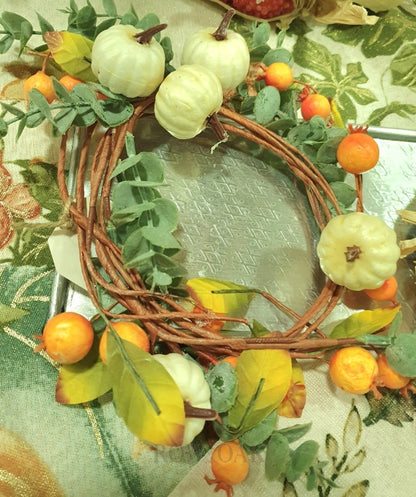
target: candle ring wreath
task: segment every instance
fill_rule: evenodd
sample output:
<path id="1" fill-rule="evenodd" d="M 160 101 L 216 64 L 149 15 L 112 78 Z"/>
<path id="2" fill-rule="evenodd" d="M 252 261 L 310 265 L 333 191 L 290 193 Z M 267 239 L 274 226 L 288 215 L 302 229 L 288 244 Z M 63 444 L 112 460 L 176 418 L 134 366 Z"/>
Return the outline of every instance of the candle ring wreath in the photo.
<path id="1" fill-rule="evenodd" d="M 91 321 L 76 313 L 63 312 L 47 321 L 37 349 L 59 365 L 56 400 L 64 404 L 83 404 L 110 392 L 118 413 L 135 436 L 153 445 L 178 446 L 189 444 L 204 428 L 207 420 L 212 421 L 218 438 L 224 441 L 239 440 L 242 447 L 265 447 L 275 430 L 277 416 L 300 417 L 307 397 L 299 359 L 322 359 L 330 354 L 329 373 L 336 386 L 352 394 L 369 394 L 379 399 L 383 388 L 399 389 L 405 396 L 414 391 L 416 339 L 414 334 L 400 333 L 400 305 L 396 300 L 397 281 L 394 276 L 401 251 L 394 232 L 378 217 L 363 213 L 363 173 L 378 164 L 378 146 L 362 127 L 346 129 L 332 101 L 294 78 L 286 49 L 268 50 L 253 62 L 253 32 L 264 48 L 270 35 L 270 25 L 253 23 L 245 37 L 229 28 L 234 11 L 228 9 L 219 27 L 196 32 L 184 46 L 180 68 L 174 70 L 169 63 L 172 58 L 170 40 L 159 35 L 167 27 L 149 14 L 140 21 L 134 10 L 120 17 L 111 2 L 102 2 L 114 25 L 96 30 L 96 13 L 90 5 L 79 9 L 71 2 L 69 27 L 94 26 L 95 36 L 90 32 L 56 31 L 42 18 L 42 35 L 48 47 L 34 52 L 44 57 L 43 69 L 26 81 L 28 104 L 26 113 L 12 105 L 1 103 L 13 119 L 0 118 L 0 129 L 4 137 L 11 122 L 20 121 L 18 134 L 47 120 L 61 140 L 57 171 L 58 187 L 67 218 L 69 214 L 77 231 L 81 266 L 89 296 L 98 313 Z M 191 139 L 209 126 L 214 132 L 213 147 L 222 146 L 234 136 L 252 143 L 283 161 L 294 176 L 303 183 L 313 216 L 321 232 L 317 253 L 327 281 L 315 301 L 300 315 L 266 292 L 211 278 L 196 278 L 187 282 L 186 291 L 178 284 L 184 276 L 170 257 L 179 251 L 167 204 L 156 190 L 163 182 L 163 171 L 152 153 L 136 153 L 133 134 L 144 119 L 154 119 L 177 139 Z M 285 123 L 291 128 L 308 126 L 323 131 L 335 169 L 355 177 L 354 209 L 348 211 L 321 170 L 274 125 Z M 293 319 L 293 325 L 284 331 L 267 329 L 229 311 L 228 297 L 242 307 L 259 294 Z M 363 291 L 379 305 L 374 309 L 357 312 L 337 324 L 328 336 L 320 329 L 346 291 Z M 83 129 L 74 193 L 68 191 L 66 166 L 71 145 L 70 132 L 75 126 Z M 18 38 L 23 52 L 30 37 L 21 16 L 3 12 L 0 22 L 9 31 L 10 43 Z M 240 336 L 229 336 L 222 329 L 227 322 L 247 328 Z M 44 69 L 51 60 L 64 74 L 59 80 Z M 316 451 L 305 463 L 303 472 L 310 472 Z M 126 249 L 128 235 L 135 232 L 135 244 Z M 85 183 L 90 185 L 88 203 L 85 198 Z M 221 489 L 228 483 L 215 480 Z M 251 443 L 244 439 L 249 432 Z"/>

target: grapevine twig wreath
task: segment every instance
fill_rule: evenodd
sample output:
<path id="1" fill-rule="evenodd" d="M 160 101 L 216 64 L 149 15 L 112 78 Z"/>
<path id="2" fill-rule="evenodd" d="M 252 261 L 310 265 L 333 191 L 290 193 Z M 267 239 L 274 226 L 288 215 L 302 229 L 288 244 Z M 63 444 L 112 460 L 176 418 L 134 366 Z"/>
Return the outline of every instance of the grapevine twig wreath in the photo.
<path id="1" fill-rule="evenodd" d="M 130 120 L 117 128 L 108 130 L 99 141 L 92 159 L 90 182 L 91 187 L 88 214 L 85 207 L 84 188 L 86 180 L 87 160 L 93 129 L 89 130 L 82 146 L 81 160 L 77 169 L 77 183 L 75 203 L 70 205 L 70 212 L 77 226 L 82 267 L 89 294 L 94 304 L 111 319 L 137 319 L 145 323 L 153 341 L 158 339 L 168 343 L 173 350 L 177 350 L 179 345 L 189 345 L 197 351 L 219 355 L 237 354 L 243 350 L 254 348 L 278 348 L 290 350 L 293 357 L 310 357 L 309 352 L 336 346 L 357 343 L 355 339 L 329 339 L 319 332 L 319 326 L 331 312 L 339 299 L 343 288 L 328 280 L 314 304 L 300 317 L 270 295 L 262 294 L 280 308 L 292 314 L 294 321 L 293 327 L 283 332 L 276 331 L 265 337 L 249 338 L 235 338 L 223 337 L 206 329 L 200 322 L 220 319 L 208 311 L 203 315 L 187 311 L 172 296 L 149 292 L 136 271 L 124 269 L 120 248 L 113 243 L 106 233 L 106 226 L 111 216 L 110 196 L 111 190 L 111 174 L 122 154 L 127 133 L 133 133 L 137 123 L 153 105 L 154 95 L 138 104 Z M 330 186 L 323 176 L 305 156 L 279 136 L 253 121 L 223 106 L 218 113 L 225 131 L 237 134 L 270 150 L 284 159 L 295 176 L 305 184 L 311 207 L 321 230 L 332 216 L 327 203 L 331 203 L 335 211 L 340 214 L 337 200 Z M 96 285 L 100 285 L 128 310 L 128 314 L 116 314 L 101 307 L 96 291 Z M 58 164 L 58 179 L 62 200 L 65 206 L 70 199 L 65 180 L 66 136 L 63 136 Z M 94 245 L 100 265 L 107 273 L 110 283 L 98 271 L 92 261 L 91 251 Z M 234 320 L 223 315 L 222 320 Z"/>
<path id="2" fill-rule="evenodd" d="M 71 1 L 69 29 L 77 22 L 77 31 L 49 31 L 50 25 L 42 22 L 42 34 L 49 48 L 41 71 L 25 82 L 29 102 L 26 112 L 6 103 L 0 121 L 0 134 L 6 136 L 10 123 L 19 122 L 18 135 L 49 120 L 53 133 L 61 138 L 56 174 L 65 217 L 70 216 L 77 231 L 80 261 L 88 295 L 98 312 L 91 322 L 81 316 L 56 315 L 46 325 L 38 347 L 60 363 L 55 399 L 62 404 L 83 404 L 110 392 L 118 412 L 134 435 L 154 445 L 178 446 L 190 443 L 204 428 L 205 420 L 211 420 L 219 438 L 250 445 L 241 437 L 250 431 L 251 450 L 264 446 L 275 431 L 277 414 L 300 418 L 305 401 L 305 385 L 298 359 L 321 359 L 335 351 L 328 366 L 335 384 L 349 393 L 381 395 L 376 387 L 400 388 L 404 394 L 414 389 L 416 338 L 414 334 L 400 334 L 400 306 L 395 299 L 395 271 L 400 252 L 395 233 L 382 220 L 364 213 L 363 173 L 378 163 L 378 146 L 363 128 L 345 129 L 333 102 L 294 78 L 289 63 L 290 53 L 280 47 L 277 51 L 266 49 L 271 27 L 264 23 L 248 31 L 251 53 L 244 37 L 228 28 L 233 12 L 229 9 L 218 29 L 210 28 L 190 38 L 179 69 L 172 69 L 170 41 L 159 34 L 164 28 L 152 14 L 140 20 L 134 10 L 121 17 L 109 1 L 102 3 L 114 25 L 96 26 L 98 16 L 90 5 L 78 10 Z M 146 119 L 154 119 L 177 139 L 191 139 L 209 126 L 213 132 L 213 147 L 225 147 L 232 137 L 249 142 L 278 160 L 303 184 L 313 217 L 321 233 L 317 251 L 322 269 L 327 279 L 317 298 L 301 315 L 293 311 L 269 293 L 213 279 L 205 292 L 224 301 L 227 295 L 242 296 L 244 303 L 257 294 L 292 318 L 293 324 L 286 330 L 261 330 L 245 318 L 207 304 L 196 287 L 179 288 L 184 272 L 169 258 L 178 251 L 171 205 L 155 189 L 163 184 L 163 169 L 151 153 L 135 153 L 134 134 Z M 376 302 L 388 301 L 389 305 L 358 312 L 336 325 L 329 336 L 321 329 L 346 290 L 367 292 Z M 66 165 L 70 148 L 69 129 L 83 128 L 74 194 L 68 191 Z M 3 13 L 0 22 L 10 29 L 9 40 L 18 39 L 23 51 L 28 40 L 27 21 L 11 13 Z M 307 140 L 316 145 L 338 186 L 337 193 L 328 178 L 301 147 Z M 393 384 L 378 374 L 379 365 L 372 353 L 388 358 L 388 366 L 404 380 Z M 66 346 L 76 350 L 75 335 L 87 352 L 75 361 L 65 361 L 65 354 L 52 349 Z M 317 449 L 314 445 L 312 453 L 302 457 L 302 469 L 297 477 L 311 470 Z M 59 80 L 44 73 L 51 57 L 64 74 Z M 162 224 L 127 226 L 125 220 L 151 219 L 153 214 Z M 229 335 L 221 330 L 226 322 L 246 329 L 245 333 Z M 355 189 L 342 184 L 347 171 L 355 177 Z M 141 342 L 122 336 L 120 324 Z M 360 155 L 363 142 L 367 145 L 365 159 Z M 120 52 L 127 57 L 119 68 Z M 348 201 L 340 201 L 339 192 L 344 192 Z M 136 243 L 126 248 L 133 233 Z M 87 202 L 85 196 L 86 183 L 90 191 Z"/>

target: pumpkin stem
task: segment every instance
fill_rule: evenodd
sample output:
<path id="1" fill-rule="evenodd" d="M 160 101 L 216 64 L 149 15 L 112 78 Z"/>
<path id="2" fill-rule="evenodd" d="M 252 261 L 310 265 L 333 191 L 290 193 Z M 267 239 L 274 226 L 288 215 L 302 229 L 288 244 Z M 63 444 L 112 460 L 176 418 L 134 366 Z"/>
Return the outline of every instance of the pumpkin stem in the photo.
<path id="1" fill-rule="evenodd" d="M 218 414 L 215 410 L 211 409 L 194 407 L 189 402 L 185 401 L 184 400 L 185 412 L 185 417 L 190 418 L 196 418 L 210 420 L 214 420 L 216 419 Z"/>
<path id="2" fill-rule="evenodd" d="M 345 252 L 344 253 L 346 257 L 346 261 L 349 262 L 353 262 L 357 259 L 358 259 L 360 255 L 362 252 L 359 246 L 355 245 L 352 246 L 348 247 L 347 246 L 347 251 Z"/>
<path id="3" fill-rule="evenodd" d="M 167 24 L 159 24 L 161 25 L 154 26 L 134 35 L 134 37 L 137 41 L 138 43 L 143 44 L 149 44 L 153 36 L 167 27 Z"/>
<path id="4" fill-rule="evenodd" d="M 226 140 L 228 136 L 216 113 L 215 113 L 210 116 L 209 116 L 207 120 L 207 124 L 212 128 L 216 136 L 220 142 L 224 141 Z"/>
<path id="5" fill-rule="evenodd" d="M 225 14 L 219 26 L 215 32 L 211 35 L 218 41 L 222 41 L 226 39 L 227 39 L 227 30 L 229 26 L 230 22 L 232 18 L 235 13 L 235 10 L 231 9 L 225 13 Z"/>

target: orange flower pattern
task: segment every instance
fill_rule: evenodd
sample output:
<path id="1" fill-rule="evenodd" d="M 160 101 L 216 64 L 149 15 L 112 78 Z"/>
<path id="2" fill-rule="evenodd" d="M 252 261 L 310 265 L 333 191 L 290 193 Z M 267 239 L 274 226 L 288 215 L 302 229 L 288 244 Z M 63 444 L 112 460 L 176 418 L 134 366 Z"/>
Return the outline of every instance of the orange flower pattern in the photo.
<path id="1" fill-rule="evenodd" d="M 23 183 L 13 183 L 13 177 L 3 164 L 2 157 L 2 152 L 0 149 L 0 249 L 5 248 L 11 241 L 14 235 L 13 223 L 14 219 L 32 220 L 38 217 L 41 212 L 41 207 L 37 201 L 31 196 L 28 186 Z"/>

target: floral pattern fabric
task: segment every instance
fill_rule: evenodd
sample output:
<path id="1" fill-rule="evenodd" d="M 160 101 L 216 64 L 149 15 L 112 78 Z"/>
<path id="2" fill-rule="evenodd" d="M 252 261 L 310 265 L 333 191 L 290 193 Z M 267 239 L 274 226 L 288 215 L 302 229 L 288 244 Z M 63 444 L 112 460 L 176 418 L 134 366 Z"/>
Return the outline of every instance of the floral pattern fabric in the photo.
<path id="1" fill-rule="evenodd" d="M 209 471 L 209 454 L 203 457 L 208 448 L 204 441 L 185 448 L 162 451 L 147 451 L 128 431 L 115 412 L 111 400 L 104 398 L 90 405 L 71 407 L 59 405 L 54 399 L 57 366 L 44 355 L 33 352 L 37 342 L 33 335 L 40 334 L 48 317 L 54 274 L 54 266 L 47 241 L 62 214 L 55 167 L 59 144 L 46 125 L 22 135 L 17 143 L 12 132 L 0 144 L 0 368 L 2 379 L 0 390 L 0 492 L 6 495 L 75 496 L 151 497 L 213 495 L 213 489 L 204 484 L 203 475 Z M 297 79 L 307 82 L 333 99 L 346 122 L 416 131 L 416 17 L 408 10 L 397 8 L 380 14 L 379 22 L 370 26 L 321 25 L 303 18 L 293 22 L 286 35 L 284 46 L 291 50 Z M 416 457 L 414 434 L 415 396 L 404 397 L 386 392 L 382 403 L 363 397 L 355 398 L 331 389 L 325 382 L 324 367 L 306 373 L 308 401 L 299 423 L 312 423 L 312 437 L 321 445 L 320 458 L 326 462 L 325 473 L 327 480 L 318 487 L 319 497 L 410 496 L 416 487 L 413 468 Z M 174 12 L 170 13 L 168 1 L 135 0 L 135 8 L 142 13 L 154 12 L 163 20 L 167 18 L 177 54 L 187 33 L 209 24 L 216 25 L 223 13 L 221 7 L 206 0 L 176 0 Z M 16 49 L 0 58 L 0 99 L 5 102 L 22 100 L 22 80 L 37 69 L 29 56 L 18 59 Z M 253 458 L 253 470 L 245 483 L 235 488 L 235 495 L 298 497 L 309 496 L 303 481 L 296 485 L 265 481 L 261 457 Z M 35 19 L 37 12 L 58 27 L 63 18 L 54 1 L 32 0 L 29 10 L 26 2 L 3 0 L 2 8 Z M 117 0 L 116 4 L 126 11 L 129 1 Z M 99 10 L 101 1 L 91 1 Z M 184 25 L 178 26 L 178 17 Z"/>

